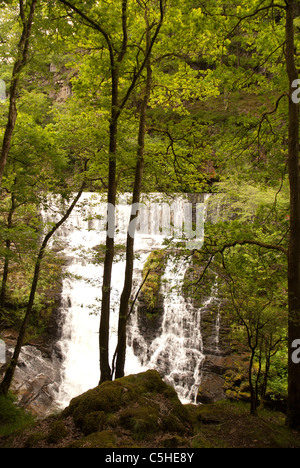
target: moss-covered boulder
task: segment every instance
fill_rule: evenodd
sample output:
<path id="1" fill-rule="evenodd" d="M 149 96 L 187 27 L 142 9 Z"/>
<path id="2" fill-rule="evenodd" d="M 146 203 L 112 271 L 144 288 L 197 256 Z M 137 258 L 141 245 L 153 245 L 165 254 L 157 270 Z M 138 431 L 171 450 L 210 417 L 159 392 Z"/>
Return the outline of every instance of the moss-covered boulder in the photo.
<path id="1" fill-rule="evenodd" d="M 121 446 L 124 435 L 132 441 L 141 441 L 162 433 L 185 435 L 189 433 L 191 429 L 188 412 L 179 400 L 175 390 L 164 382 L 157 371 L 151 370 L 144 373 L 129 376 L 110 382 L 106 382 L 73 399 L 61 416 L 66 417 L 72 417 L 76 427 L 82 431 L 86 437 L 96 433 L 104 435 L 113 430 L 115 445 L 118 439 Z M 91 437 L 84 442 L 91 441 Z M 96 436 L 92 440 L 98 440 Z"/>

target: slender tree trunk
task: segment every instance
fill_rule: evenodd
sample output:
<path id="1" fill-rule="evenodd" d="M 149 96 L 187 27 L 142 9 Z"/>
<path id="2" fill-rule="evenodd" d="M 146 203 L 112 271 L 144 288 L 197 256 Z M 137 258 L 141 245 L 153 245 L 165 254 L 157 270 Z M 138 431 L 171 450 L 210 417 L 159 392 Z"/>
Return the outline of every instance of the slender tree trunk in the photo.
<path id="1" fill-rule="evenodd" d="M 11 197 L 11 206 L 8 215 L 7 224 L 8 232 L 8 236 L 5 242 L 6 247 L 6 251 L 5 256 L 3 268 L 2 282 L 0 294 L 0 308 L 3 309 L 5 305 L 6 296 L 7 284 L 9 265 L 9 255 L 11 244 L 11 240 L 9 237 L 9 231 L 12 227 L 12 220 L 15 209 L 16 209 L 15 198 L 14 194 L 12 192 Z"/>
<path id="2" fill-rule="evenodd" d="M 300 364 L 293 362 L 293 342 L 300 339 L 300 244 L 299 240 L 300 228 L 300 188 L 299 165 L 299 105 L 292 100 L 293 85 L 294 80 L 298 79 L 298 74 L 295 63 L 294 52 L 295 48 L 294 39 L 294 22 L 295 0 L 288 0 L 286 4 L 286 64 L 290 85 L 289 114 L 289 133 L 288 156 L 289 177 L 290 189 L 290 231 L 288 261 L 288 304 L 289 308 L 288 327 L 288 401 L 287 424 L 291 427 L 300 427 Z"/>
<path id="3" fill-rule="evenodd" d="M 112 371 L 109 364 L 108 354 L 109 352 L 109 325 L 111 282 L 111 276 L 114 253 L 114 240 L 107 237 L 104 269 L 100 331 L 99 335 L 100 345 L 100 370 L 101 372 L 100 383 L 112 379 Z M 127 253 L 126 278 L 120 306 L 120 315 L 118 331 L 118 342 L 117 371 L 116 375 L 122 376 L 124 372 L 126 341 L 126 325 L 128 310 L 128 304 L 132 287 L 133 257 L 133 240 L 127 236 Z M 147 24 L 147 48 L 144 60 L 138 70 L 134 75 L 131 84 L 128 88 L 120 104 L 116 101 L 112 106 L 112 111 L 116 110 L 116 126 L 120 115 L 133 91 L 135 86 L 146 66 L 147 70 L 147 80 L 150 80 L 149 88 L 151 89 L 151 75 L 150 58 L 152 49 L 156 41 L 163 23 L 164 17 L 164 4 L 163 0 L 159 0 L 160 18 L 152 38 L 151 37 L 151 28 L 148 23 L 147 10 L 147 6 L 145 6 L 145 16 Z M 136 192 L 136 196 L 133 200 L 139 200 L 140 187 L 143 170 L 143 160 L 145 125 L 146 113 L 140 121 L 139 142 L 139 160 L 136 170 L 137 182 L 135 186 Z M 118 57 L 117 61 L 120 66 L 126 54 L 128 37 L 127 30 L 127 0 L 122 0 L 122 19 L 123 41 L 122 48 Z M 116 193 L 116 159 L 111 157 L 109 173 L 109 179 L 108 202 L 115 207 Z M 112 96 L 118 95 L 118 87 L 114 85 L 114 78 L 113 81 Z M 148 103 L 147 91 L 146 89 L 145 101 Z M 133 221 L 136 216 L 134 213 L 130 221 Z M 117 140 L 113 143 L 117 146 Z"/>
<path id="4" fill-rule="evenodd" d="M 130 218 L 130 228 L 127 234 L 125 276 L 124 285 L 120 301 L 118 332 L 117 357 L 116 364 L 116 378 L 123 377 L 126 357 L 126 327 L 129 308 L 129 303 L 132 291 L 134 259 L 134 239 L 135 223 L 138 216 L 137 206 L 140 202 L 144 165 L 144 152 L 146 128 L 147 109 L 151 92 L 152 74 L 151 64 L 149 58 L 147 65 L 147 74 L 145 92 L 141 108 L 138 141 L 138 145 L 137 160 L 133 193 L 132 200 L 132 210 Z M 149 39 L 149 27 L 148 30 L 148 47 L 150 42 Z"/>
<path id="5" fill-rule="evenodd" d="M 269 372 L 271 364 L 271 359 L 270 352 L 268 351 L 266 351 L 266 360 L 264 376 L 262 391 L 262 399 L 265 400 L 267 391 L 267 387 L 269 375 Z"/>
<path id="6" fill-rule="evenodd" d="M 110 318 L 111 281 L 112 275 L 112 269 L 114 257 L 114 237 L 111 227 L 114 231 L 115 217 L 114 211 L 116 202 L 116 163 L 117 141 L 118 123 L 117 119 L 113 117 L 113 121 L 110 127 L 110 151 L 109 170 L 108 193 L 108 207 L 107 211 L 108 221 L 107 230 L 106 247 L 103 276 L 102 292 L 101 311 L 99 334 L 100 373 L 100 384 L 105 381 L 108 381 L 112 379 L 111 370 L 109 362 L 109 340 Z"/>
<path id="7" fill-rule="evenodd" d="M 20 78 L 20 73 L 28 61 L 29 43 L 37 0 L 32 0 L 29 13 L 27 19 L 25 16 L 23 0 L 20 0 L 20 14 L 23 25 L 22 34 L 18 46 L 18 53 L 16 61 L 13 68 L 12 78 L 10 87 L 9 98 L 9 106 L 8 119 L 5 130 L 0 157 L 0 188 L 1 186 L 4 172 L 11 145 L 11 141 L 15 126 L 17 117 L 17 105 L 16 107 L 17 100 L 18 86 Z"/>
<path id="8" fill-rule="evenodd" d="M 251 354 L 249 363 L 248 372 L 248 379 L 250 390 L 250 413 L 253 415 L 257 415 L 257 400 L 256 387 L 253 382 L 253 370 L 255 355 L 256 350 L 257 346 L 257 336 L 255 339 L 255 344 L 251 346 L 251 341 L 252 339 L 248 332 L 248 338 L 249 346 L 251 350 Z"/>
<path id="9" fill-rule="evenodd" d="M 0 395 L 7 395 L 14 376 L 15 371 L 27 328 L 28 323 L 31 316 L 40 274 L 41 265 L 43 260 L 48 242 L 63 223 L 67 220 L 82 194 L 85 184 L 83 184 L 80 190 L 65 214 L 53 227 L 49 233 L 45 236 L 41 246 L 36 260 L 34 273 L 32 282 L 30 295 L 24 319 L 21 326 L 18 337 L 13 356 L 7 368 L 3 379 L 0 385 Z"/>

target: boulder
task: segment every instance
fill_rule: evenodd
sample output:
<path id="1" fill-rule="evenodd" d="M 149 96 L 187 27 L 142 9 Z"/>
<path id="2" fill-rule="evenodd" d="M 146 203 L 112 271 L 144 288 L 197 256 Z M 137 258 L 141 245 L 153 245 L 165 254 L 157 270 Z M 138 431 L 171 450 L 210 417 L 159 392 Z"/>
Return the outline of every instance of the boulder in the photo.
<path id="1" fill-rule="evenodd" d="M 150 370 L 143 373 L 129 376 L 110 382 L 105 382 L 99 386 L 73 399 L 70 404 L 62 413 L 63 418 L 72 417 L 75 424 L 86 436 L 96 433 L 114 430 L 120 434 L 125 432 L 131 440 L 136 441 L 157 435 L 175 435 L 179 433 L 181 437 L 190 433 L 191 429 L 189 414 L 186 408 L 179 400 L 175 390 L 164 382 L 158 372 L 154 370 Z"/>

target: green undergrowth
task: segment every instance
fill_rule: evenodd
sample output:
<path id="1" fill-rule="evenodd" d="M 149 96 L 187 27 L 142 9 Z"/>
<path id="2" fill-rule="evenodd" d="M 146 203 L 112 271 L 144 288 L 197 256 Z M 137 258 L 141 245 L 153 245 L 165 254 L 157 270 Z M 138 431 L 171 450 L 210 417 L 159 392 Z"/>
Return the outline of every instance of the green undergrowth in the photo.
<path id="1" fill-rule="evenodd" d="M 192 448 L 300 448 L 300 433 L 289 429 L 285 424 L 285 416 L 282 412 L 268 410 L 263 408 L 259 409 L 259 414 L 256 416 L 250 414 L 250 404 L 243 402 L 234 402 L 227 400 L 223 400 L 214 404 L 195 406 L 189 406 L 189 410 L 194 430 L 194 436 L 192 440 Z"/>
<path id="2" fill-rule="evenodd" d="M 21 430 L 29 425 L 33 424 L 34 420 L 33 416 L 29 413 L 18 407 L 15 403 L 13 398 L 9 397 L 0 396 L 0 436 L 6 436 Z"/>

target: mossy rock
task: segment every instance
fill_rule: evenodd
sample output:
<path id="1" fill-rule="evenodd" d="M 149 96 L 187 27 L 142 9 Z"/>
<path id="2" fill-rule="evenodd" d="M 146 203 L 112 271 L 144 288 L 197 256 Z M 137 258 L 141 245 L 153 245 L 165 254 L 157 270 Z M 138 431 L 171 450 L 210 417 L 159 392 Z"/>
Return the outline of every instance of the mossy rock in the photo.
<path id="1" fill-rule="evenodd" d="M 41 441 L 45 440 L 46 438 L 45 434 L 43 432 L 39 431 L 40 432 L 36 432 L 28 436 L 24 443 L 24 448 L 32 448 Z"/>
<path id="2" fill-rule="evenodd" d="M 178 398 L 176 393 L 174 389 L 166 384 L 162 379 L 160 375 L 157 371 L 153 370 L 149 370 L 145 372 L 138 374 L 130 375 L 117 380 L 114 382 L 122 384 L 126 388 L 132 391 L 134 388 L 135 394 L 154 393 L 165 393 L 169 394 Z"/>
<path id="3" fill-rule="evenodd" d="M 82 427 L 82 432 L 86 435 L 88 435 L 96 432 L 100 432 L 104 429 L 107 418 L 106 415 L 104 411 L 96 411 L 87 414 L 84 419 Z"/>
<path id="4" fill-rule="evenodd" d="M 163 439 L 162 444 L 163 448 L 172 448 L 187 447 L 189 444 L 188 440 L 179 436 L 175 436 L 177 435 L 170 437 L 167 436 L 167 437 Z"/>
<path id="5" fill-rule="evenodd" d="M 130 431 L 134 440 L 140 440 L 156 433 L 167 431 L 171 433 L 188 433 L 190 426 L 189 413 L 180 401 L 174 389 L 165 383 L 157 371 L 150 370 L 140 374 L 127 376 L 112 382 L 106 382 L 72 400 L 68 408 L 64 410 L 63 417 L 72 416 L 75 425 L 87 436 L 107 430 L 122 431 Z"/>
<path id="6" fill-rule="evenodd" d="M 143 271 L 143 277 L 145 278 L 148 273 L 147 278 L 141 290 L 139 300 L 143 303 L 147 310 L 148 318 L 152 318 L 150 317 L 157 314 L 157 307 L 160 300 L 160 294 L 162 279 L 164 272 L 166 264 L 166 254 L 164 250 L 154 250 L 149 256 L 144 266 Z"/>
<path id="7" fill-rule="evenodd" d="M 182 420 L 182 414 L 181 414 L 176 411 L 171 411 L 171 413 L 165 416 L 164 420 L 163 421 L 163 428 L 165 432 L 177 433 L 181 433 L 186 431 L 186 428 L 184 423 L 187 422 L 185 416 Z"/>

